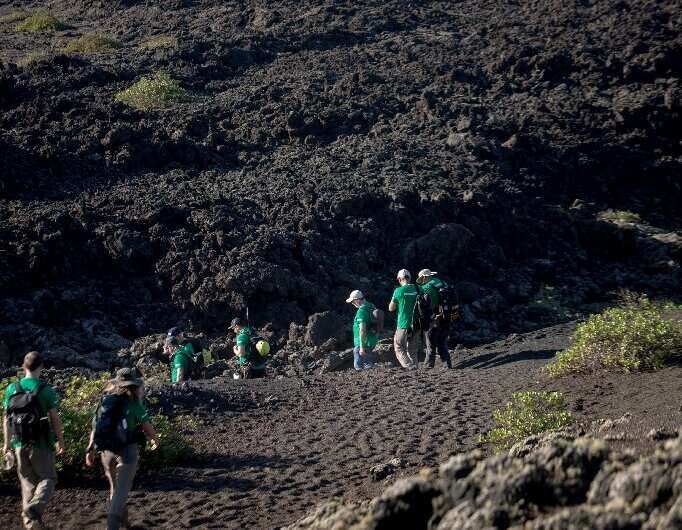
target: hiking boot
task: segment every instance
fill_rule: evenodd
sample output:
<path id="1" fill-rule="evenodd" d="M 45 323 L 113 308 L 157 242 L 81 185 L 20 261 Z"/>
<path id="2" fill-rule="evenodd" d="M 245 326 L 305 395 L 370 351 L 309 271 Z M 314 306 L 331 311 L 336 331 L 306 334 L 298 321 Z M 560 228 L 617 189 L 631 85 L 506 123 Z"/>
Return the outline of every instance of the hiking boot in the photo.
<path id="1" fill-rule="evenodd" d="M 34 508 L 30 508 L 24 512 L 23 517 L 24 527 L 28 530 L 46 530 L 47 528 L 42 521 L 41 517 Z"/>

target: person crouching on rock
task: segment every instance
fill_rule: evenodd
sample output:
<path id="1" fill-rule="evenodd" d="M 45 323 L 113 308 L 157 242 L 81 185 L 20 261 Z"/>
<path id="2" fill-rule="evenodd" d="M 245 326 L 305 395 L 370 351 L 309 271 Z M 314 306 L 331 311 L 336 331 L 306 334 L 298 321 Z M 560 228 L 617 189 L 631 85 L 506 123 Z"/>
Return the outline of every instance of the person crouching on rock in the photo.
<path id="1" fill-rule="evenodd" d="M 142 403 L 143 395 L 143 381 L 134 369 L 124 368 L 117 371 L 116 376 L 106 387 L 92 422 L 93 426 L 85 456 L 86 466 L 93 467 L 97 450 L 101 452 L 101 460 L 110 488 L 110 503 L 107 519 L 107 530 L 117 530 L 122 526 L 128 528 L 127 499 L 132 487 L 138 464 L 140 450 L 147 439 L 151 442 L 150 446 L 153 451 L 158 447 L 156 432 L 150 422 L 148 413 Z"/>
<path id="2" fill-rule="evenodd" d="M 411 275 L 409 271 L 401 268 L 397 275 L 397 279 L 400 284 L 394 291 L 388 308 L 391 313 L 397 311 L 397 318 L 396 331 L 394 337 L 394 347 L 397 359 L 403 368 L 417 368 L 418 354 L 421 342 L 419 333 L 413 333 L 411 329 L 414 311 L 418 293 L 418 289 L 411 281 Z"/>
<path id="3" fill-rule="evenodd" d="M 169 355 L 170 363 L 170 383 L 181 383 L 189 380 L 193 360 L 191 344 L 181 345 L 177 337 L 170 337 L 166 339 L 164 346 L 164 352 Z"/>
<path id="4" fill-rule="evenodd" d="M 18 477 L 20 481 L 22 498 L 22 517 L 25 528 L 30 529 L 45 528 L 41 518 L 54 491 L 57 478 L 55 462 L 55 446 L 57 455 L 62 454 L 65 448 L 62 425 L 57 411 L 58 399 L 52 386 L 40 380 L 43 363 L 43 359 L 37 351 L 26 353 L 22 367 L 26 376 L 17 382 L 9 384 L 5 391 L 3 403 L 5 411 L 3 426 L 4 440 L 3 455 L 9 454 L 10 444 L 14 451 Z"/>
<path id="5" fill-rule="evenodd" d="M 261 378 L 265 376 L 266 371 L 264 358 L 255 351 L 255 349 L 251 343 L 252 329 L 239 318 L 234 318 L 231 322 L 229 327 L 236 335 L 236 342 L 233 351 L 237 359 L 237 370 L 234 375 L 235 379 Z"/>
<path id="6" fill-rule="evenodd" d="M 357 309 L 353 323 L 354 350 L 354 368 L 357 370 L 368 369 L 373 366 L 373 350 L 377 343 L 377 336 L 374 329 L 372 314 L 375 309 L 374 305 L 366 300 L 363 294 L 360 290 L 353 290 L 346 302 L 352 304 Z"/>

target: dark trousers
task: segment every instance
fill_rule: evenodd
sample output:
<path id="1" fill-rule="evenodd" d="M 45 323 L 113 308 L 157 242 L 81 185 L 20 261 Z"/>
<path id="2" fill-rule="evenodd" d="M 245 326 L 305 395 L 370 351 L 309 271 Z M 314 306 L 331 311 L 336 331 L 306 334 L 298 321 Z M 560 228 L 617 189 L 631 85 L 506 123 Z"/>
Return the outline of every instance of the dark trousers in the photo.
<path id="1" fill-rule="evenodd" d="M 426 357 L 425 362 L 428 367 L 434 367 L 436 355 L 437 352 L 442 361 L 448 368 L 452 368 L 452 363 L 448 347 L 449 323 L 439 323 L 439 326 L 432 326 L 425 335 L 425 341 Z"/>

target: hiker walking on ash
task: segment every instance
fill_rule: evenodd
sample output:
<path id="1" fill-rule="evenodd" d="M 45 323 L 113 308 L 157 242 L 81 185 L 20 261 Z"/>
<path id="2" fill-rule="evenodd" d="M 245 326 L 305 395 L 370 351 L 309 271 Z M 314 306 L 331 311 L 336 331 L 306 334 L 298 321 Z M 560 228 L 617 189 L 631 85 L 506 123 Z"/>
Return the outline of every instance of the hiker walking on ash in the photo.
<path id="1" fill-rule="evenodd" d="M 375 307 L 372 303 L 366 300 L 363 293 L 359 290 L 353 290 L 346 301 L 357 308 L 353 323 L 354 350 L 354 369 L 359 370 L 368 369 L 372 367 L 374 362 L 373 355 L 373 350 L 377 343 L 378 339 L 378 327 L 383 326 L 383 312 Z"/>
<path id="2" fill-rule="evenodd" d="M 412 283 L 410 271 L 402 268 L 397 275 L 397 279 L 400 284 L 394 291 L 388 308 L 390 312 L 397 312 L 396 330 L 394 337 L 394 347 L 397 359 L 403 368 L 417 368 L 418 354 L 421 342 L 420 337 L 421 333 L 413 330 L 413 319 L 419 291 L 418 287 Z"/>
<path id="3" fill-rule="evenodd" d="M 428 296 L 432 315 L 428 329 L 424 331 L 426 356 L 425 365 L 432 369 L 435 365 L 436 352 L 440 357 L 442 362 L 448 368 L 452 368 L 452 362 L 448 347 L 448 341 L 451 320 L 456 307 L 455 297 L 452 289 L 447 283 L 436 277 L 437 273 L 427 269 L 423 269 L 418 273 L 417 283 Z"/>
<path id="4" fill-rule="evenodd" d="M 22 366 L 25 376 L 15 383 L 11 383 L 6 389 L 3 402 L 5 413 L 3 424 L 4 443 L 3 453 L 10 462 L 15 461 L 22 494 L 22 518 L 25 529 L 39 529 L 46 528 L 41 519 L 55 488 L 57 477 L 54 454 L 61 455 L 65 448 L 61 421 L 57 411 L 58 399 L 52 386 L 40 380 L 44 360 L 38 352 L 32 351 L 25 355 Z M 10 445 L 15 452 L 10 454 Z"/>
<path id="5" fill-rule="evenodd" d="M 155 450 L 158 445 L 157 436 L 142 401 L 143 397 L 143 382 L 135 369 L 124 368 L 117 371 L 116 376 L 106 387 L 93 419 L 93 425 L 85 457 L 86 465 L 90 467 L 94 465 L 96 452 L 101 452 L 101 460 L 110 488 L 110 503 L 107 518 L 107 530 L 118 530 L 121 526 L 128 528 L 127 498 L 132 487 L 138 464 L 140 451 L 148 439 L 151 449 Z"/>

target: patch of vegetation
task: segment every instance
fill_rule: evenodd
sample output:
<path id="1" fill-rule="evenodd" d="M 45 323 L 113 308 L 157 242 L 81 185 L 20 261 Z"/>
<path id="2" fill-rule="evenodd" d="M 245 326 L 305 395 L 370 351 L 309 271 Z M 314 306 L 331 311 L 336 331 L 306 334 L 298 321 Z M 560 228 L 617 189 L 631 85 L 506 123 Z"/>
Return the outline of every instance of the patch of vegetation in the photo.
<path id="1" fill-rule="evenodd" d="M 69 42 L 62 50 L 64 53 L 83 54 L 90 54 L 111 52 L 122 47 L 121 43 L 113 39 L 94 33 L 88 33 L 90 34 L 85 34 Z"/>
<path id="2" fill-rule="evenodd" d="M 91 379 L 81 376 L 71 378 L 65 388 L 59 407 L 59 411 L 63 424 L 65 443 L 65 452 L 57 461 L 58 469 L 71 474 L 83 473 L 85 447 L 88 445 L 92 419 L 104 388 L 110 379 L 106 374 L 97 379 Z M 183 435 L 183 431 L 196 426 L 184 416 L 172 419 L 162 414 L 155 414 L 151 421 L 157 431 L 160 446 L 153 452 L 147 444 L 143 452 L 140 463 L 145 467 L 162 467 L 173 465 L 193 454 L 192 446 Z M 0 389 L 4 389 L 10 383 L 17 380 L 0 381 Z"/>
<path id="3" fill-rule="evenodd" d="M 605 211 L 600 214 L 600 218 L 606 220 L 623 222 L 634 223 L 641 223 L 642 220 L 639 214 L 632 212 L 624 210 L 614 210 L 610 209 Z"/>
<path id="4" fill-rule="evenodd" d="M 171 35 L 159 35 L 144 41 L 138 45 L 139 49 L 147 50 L 162 49 L 170 49 L 178 47 L 178 41 L 176 37 Z"/>
<path id="5" fill-rule="evenodd" d="M 67 29 L 68 26 L 53 16 L 46 12 L 38 12 L 26 18 L 14 28 L 18 31 L 35 32 L 57 31 L 60 30 Z"/>
<path id="6" fill-rule="evenodd" d="M 574 418 L 567 409 L 562 395 L 558 392 L 549 392 L 527 391 L 514 393 L 511 399 L 504 408 L 493 411 L 495 427 L 481 437 L 481 441 L 492 445 L 497 451 L 509 448 L 530 436 L 556 430 L 570 426 L 574 422 Z"/>
<path id="7" fill-rule="evenodd" d="M 21 67 L 25 67 L 36 62 L 46 59 L 50 57 L 50 53 L 43 51 L 32 51 L 27 54 L 21 58 L 17 61 L 17 65 Z"/>
<path id="8" fill-rule="evenodd" d="M 140 110 L 146 110 L 164 108 L 176 103 L 179 103 L 190 99 L 189 93 L 179 85 L 177 81 L 173 79 L 165 72 L 158 72 L 150 76 L 146 76 L 142 78 L 128 88 L 115 94 L 115 99 L 127 105 Z"/>
<path id="9" fill-rule="evenodd" d="M 13 11 L 0 17 L 0 24 L 8 24 L 17 22 L 25 20 L 29 15 L 29 13 L 25 11 Z"/>
<path id="10" fill-rule="evenodd" d="M 675 307 L 671 304 L 654 303 L 645 297 L 630 296 L 625 299 L 622 306 L 608 309 L 598 314 L 590 316 L 587 321 L 579 325 L 574 333 L 571 346 L 563 352 L 558 352 L 555 360 L 545 368 L 550 376 L 556 377 L 576 373 L 587 373 L 603 370 L 625 372 L 652 370 L 661 368 L 666 360 L 682 353 L 682 323 L 669 315 L 670 310 Z"/>

